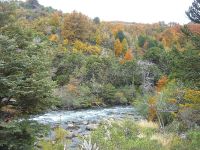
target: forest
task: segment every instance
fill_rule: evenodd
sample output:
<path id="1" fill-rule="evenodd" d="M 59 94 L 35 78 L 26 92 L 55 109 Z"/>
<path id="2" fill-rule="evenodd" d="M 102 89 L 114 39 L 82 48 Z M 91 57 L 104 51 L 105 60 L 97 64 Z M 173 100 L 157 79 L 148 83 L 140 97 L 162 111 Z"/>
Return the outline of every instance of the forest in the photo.
<path id="1" fill-rule="evenodd" d="M 0 150 L 60 150 L 73 149 L 68 146 L 71 141 L 66 138 L 70 132 L 58 125 L 56 129 L 29 119 L 31 116 L 43 114 L 52 111 L 74 111 L 116 107 L 114 106 L 134 107 L 144 119 L 139 122 L 129 118 L 108 120 L 99 124 L 95 130 L 91 131 L 88 137 L 78 136 L 80 144 L 74 149 L 93 150 L 198 150 L 200 146 L 200 34 L 200 0 L 194 0 L 185 12 L 191 22 L 184 25 L 173 22 L 169 23 L 161 22 L 150 24 L 134 23 L 115 21 L 102 21 L 99 17 L 91 18 L 79 12 L 64 13 L 51 7 L 44 7 L 36 0 L 19 1 L 1 0 L 0 5 Z M 54 139 L 47 139 L 50 131 L 55 133 Z"/>

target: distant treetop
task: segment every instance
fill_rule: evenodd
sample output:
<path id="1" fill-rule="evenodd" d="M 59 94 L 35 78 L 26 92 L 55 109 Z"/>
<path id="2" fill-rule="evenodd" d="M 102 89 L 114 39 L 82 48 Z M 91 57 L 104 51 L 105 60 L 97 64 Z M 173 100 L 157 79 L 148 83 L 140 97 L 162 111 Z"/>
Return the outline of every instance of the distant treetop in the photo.
<path id="1" fill-rule="evenodd" d="M 38 1 L 39 0 L 26 0 L 27 7 L 33 9 L 35 9 L 39 7 L 40 5 Z"/>

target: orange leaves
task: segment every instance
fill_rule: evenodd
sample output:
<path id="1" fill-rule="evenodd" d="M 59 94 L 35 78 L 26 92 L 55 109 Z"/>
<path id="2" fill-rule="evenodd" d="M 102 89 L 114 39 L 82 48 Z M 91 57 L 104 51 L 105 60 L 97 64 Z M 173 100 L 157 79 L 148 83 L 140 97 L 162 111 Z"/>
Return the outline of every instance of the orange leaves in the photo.
<path id="1" fill-rule="evenodd" d="M 133 60 L 133 55 L 131 49 L 130 49 L 127 51 L 126 52 L 123 59 L 120 61 L 120 64 L 123 64 L 127 61 L 129 61 Z"/>
<path id="2" fill-rule="evenodd" d="M 122 52 L 122 48 L 123 48 L 121 43 L 119 39 L 117 39 L 114 44 L 115 57 L 116 55 L 118 57 Z"/>
<path id="3" fill-rule="evenodd" d="M 113 29 L 111 29 L 114 36 L 116 36 L 117 32 L 124 29 L 124 25 L 122 24 L 116 24 L 111 28 Z"/>
<path id="4" fill-rule="evenodd" d="M 133 58 L 133 56 L 131 50 L 129 49 L 125 54 L 124 59 L 128 61 L 132 60 Z"/>
<path id="5" fill-rule="evenodd" d="M 196 34 L 200 34 L 200 24 L 195 24 L 191 23 L 187 25 L 187 26 L 191 32 Z"/>
<path id="6" fill-rule="evenodd" d="M 162 79 L 159 79 L 156 85 L 156 91 L 159 92 L 163 89 L 166 84 L 167 84 L 168 80 L 167 76 L 163 76 L 163 77 L 160 78 Z"/>
<path id="7" fill-rule="evenodd" d="M 68 84 L 67 86 L 67 90 L 70 92 L 75 93 L 77 92 L 77 87 L 76 86 L 72 84 Z"/>

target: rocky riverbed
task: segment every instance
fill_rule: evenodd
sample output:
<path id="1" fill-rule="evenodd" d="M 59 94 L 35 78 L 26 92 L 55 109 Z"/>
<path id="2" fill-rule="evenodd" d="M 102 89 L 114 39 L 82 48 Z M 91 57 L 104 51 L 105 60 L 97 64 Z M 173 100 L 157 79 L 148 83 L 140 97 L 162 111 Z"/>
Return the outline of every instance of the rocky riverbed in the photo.
<path id="1" fill-rule="evenodd" d="M 69 131 L 69 133 L 66 138 L 68 138 L 71 142 L 70 146 L 69 144 L 69 149 L 77 149 L 77 147 L 80 143 L 79 136 L 84 136 L 88 135 L 91 131 L 96 129 L 102 121 L 111 120 L 121 119 L 126 118 L 131 118 L 137 121 L 143 119 L 137 112 L 134 107 L 128 106 L 124 107 L 118 106 L 117 107 L 107 108 L 92 109 L 86 110 L 63 111 L 53 111 L 46 113 L 42 115 L 34 116 L 30 119 L 33 120 L 40 122 L 38 123 L 48 124 L 53 128 L 59 125 L 60 126 L 68 131 Z"/>

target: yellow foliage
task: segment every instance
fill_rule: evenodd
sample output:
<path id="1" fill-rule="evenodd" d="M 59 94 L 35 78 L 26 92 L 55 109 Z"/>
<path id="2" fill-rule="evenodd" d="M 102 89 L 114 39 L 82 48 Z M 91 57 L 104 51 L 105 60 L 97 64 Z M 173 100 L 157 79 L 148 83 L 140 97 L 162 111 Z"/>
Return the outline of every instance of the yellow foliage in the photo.
<path id="1" fill-rule="evenodd" d="M 157 103 L 156 97 L 150 97 L 148 100 L 148 107 L 149 105 L 148 110 L 148 121 L 152 121 L 155 120 L 157 115 L 156 110 L 156 101 Z"/>
<path id="2" fill-rule="evenodd" d="M 49 24 L 53 26 L 57 26 L 55 27 L 59 26 L 60 22 L 62 18 L 61 19 L 61 14 L 57 12 L 55 14 L 54 12 L 51 16 L 50 21 L 49 19 Z"/>
<path id="3" fill-rule="evenodd" d="M 117 39 L 114 44 L 114 48 L 115 54 L 117 57 L 122 53 L 122 45 L 119 39 Z"/>
<path id="4" fill-rule="evenodd" d="M 168 103 L 172 104 L 176 104 L 177 102 L 177 100 L 173 98 L 169 99 L 168 98 Z"/>
<path id="5" fill-rule="evenodd" d="M 121 64 L 124 64 L 125 62 L 125 60 L 123 59 L 122 60 L 121 59 L 119 63 Z"/>
<path id="6" fill-rule="evenodd" d="M 186 90 L 184 97 L 184 99 L 185 99 L 189 102 L 196 104 L 200 104 L 200 91 L 198 90 L 194 90 L 188 89 L 190 90 Z"/>
<path id="7" fill-rule="evenodd" d="M 78 40 L 76 40 L 74 44 L 74 47 L 73 51 L 76 52 L 80 52 L 88 54 L 100 54 L 101 53 L 101 49 L 97 46 L 89 45 L 86 43 L 84 43 Z"/>
<path id="8" fill-rule="evenodd" d="M 101 34 L 99 30 L 96 31 L 95 40 L 96 44 L 99 45 L 102 43 L 102 38 L 100 34 Z"/>
<path id="9" fill-rule="evenodd" d="M 128 43 L 126 39 L 124 38 L 122 42 L 122 46 L 123 52 L 124 54 L 128 49 Z"/>
<path id="10" fill-rule="evenodd" d="M 147 128 L 158 129 L 159 127 L 157 123 L 149 121 L 141 120 L 143 121 L 139 121 L 138 123 L 139 127 L 143 128 Z"/>
<path id="11" fill-rule="evenodd" d="M 68 45 L 68 39 L 64 39 L 63 41 L 63 45 L 66 45 L 64 46 Z"/>
<path id="12" fill-rule="evenodd" d="M 56 34 L 52 34 L 49 38 L 49 40 L 53 42 L 57 42 L 58 40 L 58 36 Z"/>
<path id="13" fill-rule="evenodd" d="M 70 43 L 72 43 L 76 40 L 86 41 L 89 38 L 92 26 L 91 20 L 87 16 L 82 14 L 75 11 L 71 12 L 73 13 L 66 14 L 64 15 L 62 23 L 61 33 L 64 38 L 68 39 Z"/>

